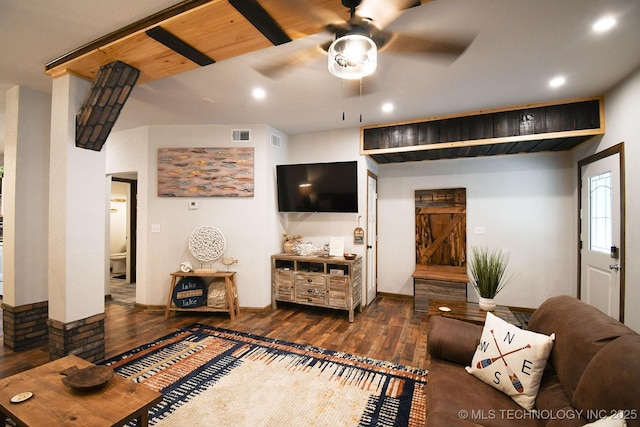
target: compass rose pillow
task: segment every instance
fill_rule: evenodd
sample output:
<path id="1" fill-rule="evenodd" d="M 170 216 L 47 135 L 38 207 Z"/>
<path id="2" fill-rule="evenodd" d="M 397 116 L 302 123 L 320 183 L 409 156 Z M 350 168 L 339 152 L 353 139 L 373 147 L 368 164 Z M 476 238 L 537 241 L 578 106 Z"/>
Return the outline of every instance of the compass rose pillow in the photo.
<path id="1" fill-rule="evenodd" d="M 470 367 L 466 367 L 467 371 L 479 379 L 510 396 L 514 401 L 527 410 L 533 409 L 540 384 L 541 378 L 555 338 L 555 333 L 550 336 L 520 329 L 495 316 L 491 312 L 487 312 L 484 329 Z"/>

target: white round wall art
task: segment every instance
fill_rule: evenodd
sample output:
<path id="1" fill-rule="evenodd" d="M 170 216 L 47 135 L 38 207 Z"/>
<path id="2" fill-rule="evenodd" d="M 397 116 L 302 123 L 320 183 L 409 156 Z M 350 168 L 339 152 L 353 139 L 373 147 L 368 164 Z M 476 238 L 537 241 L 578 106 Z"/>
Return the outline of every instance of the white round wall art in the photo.
<path id="1" fill-rule="evenodd" d="M 226 241 L 224 235 L 218 228 L 209 226 L 205 226 L 195 229 L 192 233 L 189 240 L 189 249 L 192 255 L 200 262 L 210 262 L 219 258 L 224 252 L 226 245 Z"/>

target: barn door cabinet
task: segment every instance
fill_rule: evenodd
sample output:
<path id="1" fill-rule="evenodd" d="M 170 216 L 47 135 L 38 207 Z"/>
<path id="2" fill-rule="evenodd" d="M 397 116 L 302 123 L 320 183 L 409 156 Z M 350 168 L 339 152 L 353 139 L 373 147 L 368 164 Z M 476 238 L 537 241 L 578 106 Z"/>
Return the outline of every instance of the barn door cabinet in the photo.
<path id="1" fill-rule="evenodd" d="M 349 312 L 349 322 L 353 322 L 355 308 L 359 307 L 362 312 L 361 300 L 362 290 L 362 258 L 358 257 L 354 260 L 347 260 L 342 257 L 329 257 L 301 256 L 285 254 L 280 254 L 271 256 L 272 264 L 272 308 L 276 310 L 278 301 L 344 310 Z"/>
<path id="2" fill-rule="evenodd" d="M 416 268 L 413 274 L 414 282 L 414 310 L 419 311 L 428 311 L 429 298 L 452 301 L 466 301 L 467 297 L 466 246 L 466 188 L 454 188 L 451 189 L 415 190 L 416 256 Z"/>

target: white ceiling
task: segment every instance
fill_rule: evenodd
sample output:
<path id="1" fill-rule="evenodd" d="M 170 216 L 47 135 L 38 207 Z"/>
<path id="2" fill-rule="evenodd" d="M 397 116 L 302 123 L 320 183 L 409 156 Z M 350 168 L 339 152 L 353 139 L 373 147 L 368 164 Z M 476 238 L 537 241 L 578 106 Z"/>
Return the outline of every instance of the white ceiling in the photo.
<path id="1" fill-rule="evenodd" d="M 341 81 L 328 73 L 325 60 L 292 69 L 278 80 L 269 79 L 254 70 L 271 58 L 282 59 L 291 53 L 328 40 L 329 34 L 321 34 L 214 64 L 136 87 L 116 123 L 115 130 L 155 124 L 243 124 L 266 123 L 290 135 L 380 123 L 387 123 L 499 107 L 603 94 L 640 65 L 640 0 L 436 0 L 407 11 L 388 28 L 397 31 L 426 35 L 439 34 L 478 34 L 470 48 L 452 64 L 380 53 L 377 74 L 363 79 L 364 92 L 375 89 L 375 93 L 349 97 Z M 176 3 L 172 0 L 55 0 L 0 0 L 0 144 L 4 138 L 4 91 L 15 85 L 23 85 L 47 93 L 51 92 L 51 79 L 44 74 L 44 64 L 71 50 Z M 619 23 L 607 34 L 596 34 L 590 29 L 593 22 L 606 13 L 615 16 Z M 547 81 L 557 75 L 564 75 L 568 81 L 562 88 L 550 89 Z M 262 87 L 268 93 L 265 99 L 256 102 L 251 95 L 253 87 Z M 396 108 L 390 113 L 382 113 L 382 102 L 393 102 Z"/>

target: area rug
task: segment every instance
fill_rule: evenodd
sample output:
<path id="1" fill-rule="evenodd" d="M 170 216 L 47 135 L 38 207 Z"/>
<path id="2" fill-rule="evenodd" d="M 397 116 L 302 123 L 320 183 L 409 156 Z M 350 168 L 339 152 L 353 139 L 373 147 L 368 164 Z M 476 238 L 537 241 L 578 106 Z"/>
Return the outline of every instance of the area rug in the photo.
<path id="1" fill-rule="evenodd" d="M 150 411 L 150 425 L 166 426 L 416 426 L 425 424 L 427 371 L 310 346 L 306 346 L 195 323 L 157 340 L 105 361 L 119 375 L 163 393 L 163 400 Z"/>

